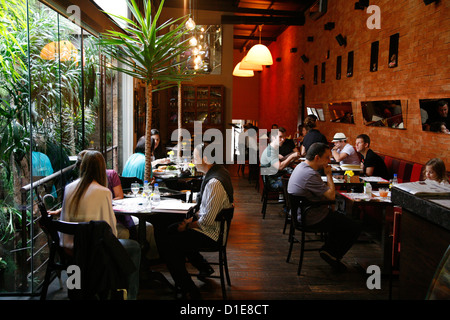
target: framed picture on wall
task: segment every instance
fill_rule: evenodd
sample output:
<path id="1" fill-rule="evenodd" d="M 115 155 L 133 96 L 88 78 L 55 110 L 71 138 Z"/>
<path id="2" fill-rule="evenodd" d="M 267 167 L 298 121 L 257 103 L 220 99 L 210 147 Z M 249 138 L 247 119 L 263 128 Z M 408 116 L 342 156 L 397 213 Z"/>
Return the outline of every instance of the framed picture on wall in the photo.
<path id="1" fill-rule="evenodd" d="M 393 68 L 398 66 L 398 55 L 399 37 L 399 33 L 397 33 L 390 36 L 389 51 L 389 59 L 388 66 L 389 68 Z"/>
<path id="2" fill-rule="evenodd" d="M 353 67 L 354 53 L 355 52 L 351 51 L 348 53 L 347 64 L 347 77 L 352 77 L 353 75 Z"/>

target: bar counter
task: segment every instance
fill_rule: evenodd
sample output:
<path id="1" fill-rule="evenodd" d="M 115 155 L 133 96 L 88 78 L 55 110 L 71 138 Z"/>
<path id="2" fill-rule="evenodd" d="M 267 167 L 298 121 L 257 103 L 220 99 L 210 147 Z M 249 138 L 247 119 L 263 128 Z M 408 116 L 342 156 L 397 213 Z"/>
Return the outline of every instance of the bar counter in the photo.
<path id="1" fill-rule="evenodd" d="M 415 299 L 422 300 L 426 298 L 428 290 L 434 275 L 437 267 L 450 243 L 450 208 L 438 204 L 431 199 L 418 197 L 410 193 L 399 189 L 394 186 L 392 189 L 392 194 L 391 199 L 394 205 L 402 207 L 401 228 L 400 234 L 401 244 L 399 274 L 399 299 Z"/>

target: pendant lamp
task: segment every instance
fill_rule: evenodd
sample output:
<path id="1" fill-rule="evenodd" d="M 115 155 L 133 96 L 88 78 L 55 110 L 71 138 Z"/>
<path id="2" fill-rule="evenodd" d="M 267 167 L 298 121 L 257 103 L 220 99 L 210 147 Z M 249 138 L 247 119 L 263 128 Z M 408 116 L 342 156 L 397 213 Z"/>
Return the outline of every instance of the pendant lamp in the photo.
<path id="1" fill-rule="evenodd" d="M 260 36 L 260 43 L 255 45 L 251 48 L 246 56 L 243 60 L 245 62 L 254 64 L 259 65 L 272 65 L 273 63 L 273 59 L 271 54 L 269 50 L 265 45 L 261 44 L 261 34 L 262 26 L 263 25 L 259 26 Z"/>
<path id="2" fill-rule="evenodd" d="M 254 74 L 253 70 L 241 70 L 240 67 L 241 62 L 239 62 L 235 67 L 233 72 L 233 76 L 244 77 L 253 77 L 254 75 Z"/>
<path id="3" fill-rule="evenodd" d="M 248 63 L 250 62 L 245 61 L 245 56 L 244 59 L 241 61 L 239 69 L 242 70 L 246 70 L 261 71 L 263 70 L 263 66 L 258 64 Z"/>

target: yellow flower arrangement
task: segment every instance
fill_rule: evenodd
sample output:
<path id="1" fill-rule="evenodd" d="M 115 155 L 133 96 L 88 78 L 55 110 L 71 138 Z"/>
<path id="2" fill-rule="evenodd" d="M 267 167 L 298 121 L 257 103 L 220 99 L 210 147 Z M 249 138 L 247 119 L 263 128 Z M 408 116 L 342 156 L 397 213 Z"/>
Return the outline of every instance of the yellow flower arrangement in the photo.
<path id="1" fill-rule="evenodd" d="M 195 164 L 191 163 L 189 163 L 188 166 L 192 168 L 195 167 Z"/>
<path id="2" fill-rule="evenodd" d="M 166 154 L 170 155 L 174 155 L 174 151 L 170 151 Z"/>
<path id="3" fill-rule="evenodd" d="M 348 170 L 346 171 L 345 171 L 344 175 L 349 175 L 347 176 L 351 177 L 355 174 L 354 173 L 352 170 Z"/>

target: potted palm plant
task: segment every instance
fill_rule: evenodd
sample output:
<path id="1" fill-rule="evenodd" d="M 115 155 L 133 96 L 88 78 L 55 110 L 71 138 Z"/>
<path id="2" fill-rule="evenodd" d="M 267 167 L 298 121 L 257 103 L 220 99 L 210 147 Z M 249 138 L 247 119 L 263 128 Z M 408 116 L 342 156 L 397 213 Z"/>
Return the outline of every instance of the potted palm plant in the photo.
<path id="1" fill-rule="evenodd" d="M 121 30 L 109 30 L 102 35 L 101 43 L 106 53 L 121 63 L 125 67 L 110 65 L 111 69 L 127 74 L 146 83 L 146 144 L 145 151 L 146 163 L 144 176 L 146 180 L 150 180 L 151 170 L 151 156 L 150 152 L 151 142 L 152 102 L 152 92 L 171 87 L 182 81 L 189 80 L 193 74 L 178 72 L 177 68 L 186 62 L 178 58 L 189 48 L 187 40 L 183 39 L 188 30 L 184 27 L 187 16 L 176 19 L 171 19 L 159 25 L 157 23 L 164 4 L 164 0 L 160 4 L 156 14 L 152 17 L 151 0 L 143 0 L 143 12 L 141 12 L 135 0 L 126 0 L 132 15 L 132 19 L 117 15 L 110 14 L 126 24 Z"/>

